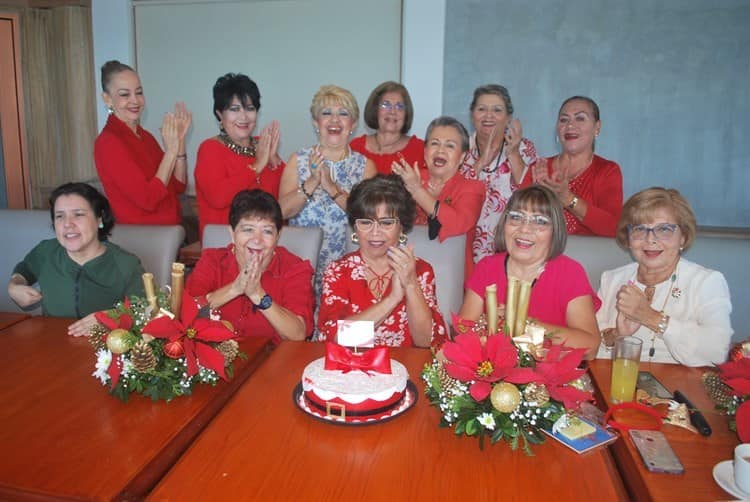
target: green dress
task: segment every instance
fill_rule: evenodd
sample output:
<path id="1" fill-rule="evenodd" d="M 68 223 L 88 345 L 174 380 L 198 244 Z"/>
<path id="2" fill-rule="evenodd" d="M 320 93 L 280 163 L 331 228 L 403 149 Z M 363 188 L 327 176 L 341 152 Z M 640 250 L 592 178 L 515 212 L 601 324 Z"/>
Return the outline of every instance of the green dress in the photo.
<path id="1" fill-rule="evenodd" d="M 143 268 L 138 257 L 109 242 L 103 242 L 107 249 L 103 254 L 81 265 L 72 260 L 56 239 L 49 239 L 41 242 L 28 253 L 22 262 L 16 265 L 14 272 L 23 276 L 30 286 L 38 282 L 43 297 L 42 302 L 43 314 L 48 316 L 81 318 L 93 312 L 110 308 L 118 301 L 129 295 L 144 295 L 142 280 Z"/>

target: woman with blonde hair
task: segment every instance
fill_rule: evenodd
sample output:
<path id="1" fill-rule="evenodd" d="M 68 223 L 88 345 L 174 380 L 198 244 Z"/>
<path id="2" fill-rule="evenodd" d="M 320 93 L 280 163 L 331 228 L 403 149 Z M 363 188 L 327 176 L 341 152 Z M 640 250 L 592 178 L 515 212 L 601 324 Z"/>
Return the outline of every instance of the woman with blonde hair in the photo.
<path id="1" fill-rule="evenodd" d="M 321 86 L 314 96 L 310 109 L 313 125 L 319 138 L 318 144 L 292 154 L 282 174 L 279 200 L 284 218 L 289 220 L 289 225 L 323 228 L 323 240 L 314 282 L 316 295 L 321 291 L 322 272 L 330 262 L 343 256 L 347 237 L 346 210 L 349 193 L 354 185 L 363 179 L 373 177 L 377 172 L 373 163 L 362 155 L 349 149 L 349 138 L 355 129 L 359 116 L 359 109 L 355 98 L 348 90 L 333 85 Z"/>

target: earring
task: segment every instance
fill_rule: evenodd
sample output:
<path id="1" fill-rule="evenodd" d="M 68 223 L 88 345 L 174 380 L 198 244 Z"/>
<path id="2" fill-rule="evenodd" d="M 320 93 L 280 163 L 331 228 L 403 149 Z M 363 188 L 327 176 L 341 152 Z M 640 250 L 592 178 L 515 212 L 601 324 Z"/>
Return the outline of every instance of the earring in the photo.
<path id="1" fill-rule="evenodd" d="M 683 246 L 680 246 L 679 249 L 680 254 L 683 252 L 684 248 Z"/>
<path id="2" fill-rule="evenodd" d="M 99 222 L 98 227 L 99 229 L 103 229 L 104 227 L 103 222 Z"/>
<path id="3" fill-rule="evenodd" d="M 111 116 L 114 112 L 114 111 L 113 107 L 109 106 L 107 108 L 109 116 L 110 114 Z"/>
<path id="4" fill-rule="evenodd" d="M 318 135 L 320 134 L 320 129 L 318 127 L 314 127 L 316 128 L 314 129 L 317 136 Z"/>
<path id="5" fill-rule="evenodd" d="M 220 133 L 222 134 L 226 134 L 226 132 L 222 123 L 220 121 L 219 125 Z"/>
<path id="6" fill-rule="evenodd" d="M 559 144 L 559 136 L 555 135 L 555 143 L 558 144 Z"/>
<path id="7" fill-rule="evenodd" d="M 357 233 L 355 232 L 354 231 L 351 235 L 351 242 L 355 244 L 358 244 L 359 242 L 359 238 Z"/>
<path id="8" fill-rule="evenodd" d="M 400 245 L 406 245 L 407 241 L 408 243 L 408 238 L 406 234 L 402 233 L 401 233 L 399 237 L 398 241 Z"/>

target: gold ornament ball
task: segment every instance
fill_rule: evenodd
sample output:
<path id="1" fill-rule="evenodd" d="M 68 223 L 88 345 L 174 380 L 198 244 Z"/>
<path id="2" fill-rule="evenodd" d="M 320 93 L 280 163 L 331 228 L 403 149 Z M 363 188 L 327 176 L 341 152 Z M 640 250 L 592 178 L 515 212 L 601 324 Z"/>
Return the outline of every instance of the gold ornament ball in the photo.
<path id="1" fill-rule="evenodd" d="M 121 354 L 127 352 L 131 347 L 129 332 L 124 329 L 118 328 L 111 331 L 107 337 L 106 344 L 108 349 L 115 354 Z"/>
<path id="2" fill-rule="evenodd" d="M 491 403 L 496 410 L 502 413 L 509 413 L 515 410 L 520 403 L 521 398 L 521 394 L 518 388 L 513 384 L 505 382 L 500 382 L 493 387 L 490 395 Z"/>

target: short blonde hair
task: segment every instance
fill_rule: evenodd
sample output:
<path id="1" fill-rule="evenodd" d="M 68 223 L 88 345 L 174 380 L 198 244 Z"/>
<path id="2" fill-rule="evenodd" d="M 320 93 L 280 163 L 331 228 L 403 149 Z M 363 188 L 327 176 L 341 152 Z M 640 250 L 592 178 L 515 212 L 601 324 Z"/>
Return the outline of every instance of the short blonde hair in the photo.
<path id="1" fill-rule="evenodd" d="M 355 125 L 359 118 L 359 110 L 357 102 L 351 92 L 343 88 L 333 85 L 324 85 L 314 94 L 310 110 L 312 118 L 317 120 L 322 109 L 327 106 L 334 105 L 343 106 L 350 114 Z"/>
<path id="2" fill-rule="evenodd" d="M 646 223 L 652 221 L 654 212 L 659 209 L 665 209 L 672 212 L 684 238 L 683 250 L 689 249 L 696 237 L 696 221 L 694 213 L 688 201 L 675 189 L 669 189 L 661 187 L 652 187 L 643 190 L 633 195 L 625 202 L 616 231 L 616 240 L 619 246 L 624 249 L 629 249 L 629 239 L 628 230 L 630 226 Z"/>

